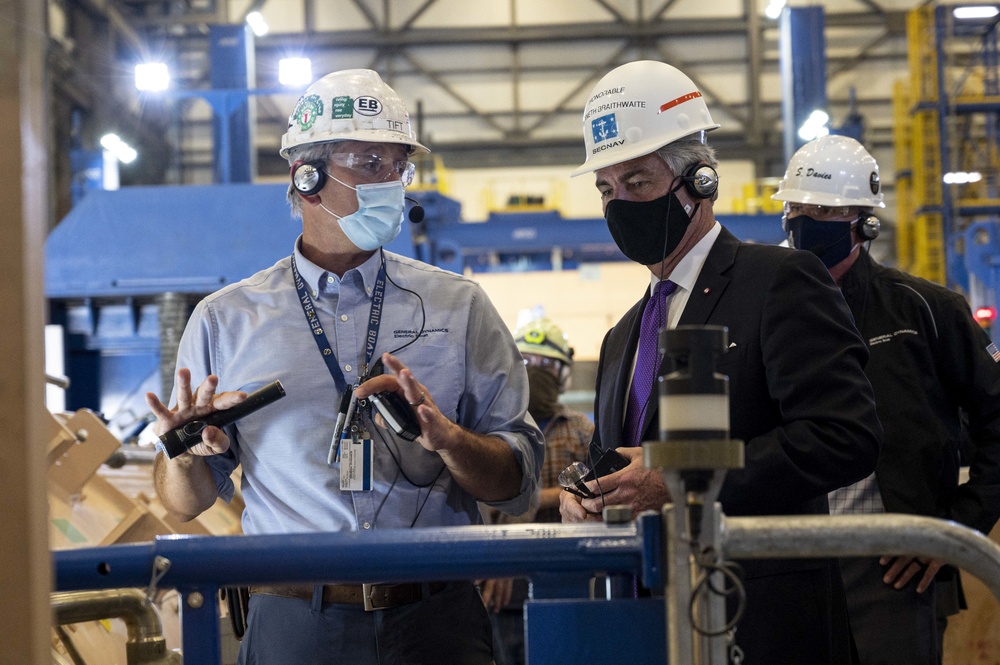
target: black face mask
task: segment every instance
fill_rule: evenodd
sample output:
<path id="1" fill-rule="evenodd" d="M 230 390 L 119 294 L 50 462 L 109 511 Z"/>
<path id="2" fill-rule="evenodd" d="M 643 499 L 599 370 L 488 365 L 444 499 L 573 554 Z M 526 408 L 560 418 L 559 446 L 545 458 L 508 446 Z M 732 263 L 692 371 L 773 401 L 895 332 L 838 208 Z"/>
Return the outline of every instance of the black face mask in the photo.
<path id="1" fill-rule="evenodd" d="M 848 257 L 853 249 L 853 242 L 851 230 L 853 221 L 819 221 L 805 215 L 801 215 L 787 219 L 785 223 L 791 245 L 797 249 L 803 249 L 817 255 L 826 267 L 830 269 Z"/>
<path id="2" fill-rule="evenodd" d="M 614 199 L 607 204 L 605 215 L 609 230 L 617 246 L 628 259 L 643 265 L 653 265 L 661 262 L 675 250 L 683 237 L 700 203 L 689 216 L 674 193 L 676 189 L 659 198 L 645 203 Z"/>
<path id="3" fill-rule="evenodd" d="M 537 420 L 544 420 L 552 417 L 558 411 L 559 380 L 549 372 L 541 368 L 528 365 L 526 369 L 528 374 L 529 392 L 528 412 Z"/>

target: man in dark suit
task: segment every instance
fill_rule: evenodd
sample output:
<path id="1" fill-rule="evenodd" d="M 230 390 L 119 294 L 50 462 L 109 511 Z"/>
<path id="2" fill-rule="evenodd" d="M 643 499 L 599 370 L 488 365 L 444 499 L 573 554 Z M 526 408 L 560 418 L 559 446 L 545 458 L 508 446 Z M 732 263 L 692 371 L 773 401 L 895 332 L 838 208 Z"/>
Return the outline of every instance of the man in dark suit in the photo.
<path id="1" fill-rule="evenodd" d="M 652 282 L 639 301 L 607 335 L 602 346 L 595 397 L 596 438 L 604 448 L 615 448 L 632 460 L 627 468 L 601 479 L 602 498 L 582 500 L 564 491 L 560 508 L 565 522 L 599 519 L 602 505 L 629 504 L 634 512 L 659 508 L 671 499 L 659 472 L 643 469 L 640 442 L 657 438 L 656 371 L 661 361 L 646 332 L 666 325 L 721 325 L 729 328 L 729 348 L 716 370 L 729 376 L 731 436 L 745 441 L 746 468 L 728 473 L 719 498 L 727 515 L 808 515 L 828 513 L 827 492 L 862 479 L 875 468 L 881 435 L 871 387 L 863 371 L 868 354 L 844 301 L 821 262 L 808 253 L 776 247 L 743 244 L 714 220 L 713 205 L 718 183 L 714 151 L 703 142 L 704 132 L 716 128 L 695 85 L 683 73 L 661 62 L 632 62 L 610 72 L 595 88 L 584 113 L 587 161 L 574 175 L 594 171 L 610 231 L 625 256 L 649 268 Z M 842 583 L 834 561 L 798 559 L 742 562 L 748 605 L 735 636 L 749 663 L 793 665 L 850 664 L 850 638 Z"/>

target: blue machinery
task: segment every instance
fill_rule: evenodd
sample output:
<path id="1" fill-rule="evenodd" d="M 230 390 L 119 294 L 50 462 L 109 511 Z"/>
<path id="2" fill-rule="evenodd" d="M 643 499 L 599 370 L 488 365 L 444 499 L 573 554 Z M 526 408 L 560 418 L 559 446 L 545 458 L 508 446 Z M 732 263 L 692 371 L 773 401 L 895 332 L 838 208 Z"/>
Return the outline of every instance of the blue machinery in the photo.
<path id="1" fill-rule="evenodd" d="M 533 599 L 526 603 L 526 652 L 530 663 L 605 662 L 664 663 L 669 649 L 673 665 L 727 664 L 724 636 L 710 644 L 691 629 L 686 600 L 672 592 L 689 566 L 677 561 L 686 557 L 683 539 L 672 537 L 673 506 L 667 505 L 663 517 L 651 512 L 628 524 L 486 526 L 356 533 L 218 537 L 162 537 L 151 543 L 54 552 L 55 588 L 59 591 L 122 588 L 177 588 L 180 593 L 184 661 L 186 665 L 215 665 L 221 661 L 217 590 L 222 586 L 273 583 L 344 582 L 469 579 L 528 575 L 532 579 Z M 717 549 L 728 558 L 824 557 L 916 553 L 949 561 L 982 579 L 1000 600 L 1000 549 L 984 536 L 949 522 L 903 515 L 729 518 L 706 510 L 717 523 Z M 640 574 L 646 584 L 659 588 L 668 579 L 664 599 L 587 600 L 587 581 L 595 571 Z M 668 565 L 664 555 L 672 552 L 676 564 Z"/>

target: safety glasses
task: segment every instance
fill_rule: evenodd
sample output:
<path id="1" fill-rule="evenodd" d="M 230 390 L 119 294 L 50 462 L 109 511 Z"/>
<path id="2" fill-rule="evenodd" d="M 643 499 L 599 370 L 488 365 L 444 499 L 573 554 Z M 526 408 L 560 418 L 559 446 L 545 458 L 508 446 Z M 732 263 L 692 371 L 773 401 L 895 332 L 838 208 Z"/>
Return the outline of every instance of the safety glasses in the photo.
<path id="1" fill-rule="evenodd" d="M 360 183 L 374 183 L 392 180 L 400 180 L 405 188 L 413 182 L 415 168 L 414 164 L 406 160 L 392 160 L 377 154 L 359 153 L 335 153 L 327 157 L 329 163 L 351 171 Z"/>
<path id="2" fill-rule="evenodd" d="M 848 221 L 857 217 L 857 209 L 850 206 L 829 206 L 813 204 L 807 204 L 786 202 L 784 207 L 785 215 L 789 218 L 804 215 L 809 217 L 818 221 Z"/>

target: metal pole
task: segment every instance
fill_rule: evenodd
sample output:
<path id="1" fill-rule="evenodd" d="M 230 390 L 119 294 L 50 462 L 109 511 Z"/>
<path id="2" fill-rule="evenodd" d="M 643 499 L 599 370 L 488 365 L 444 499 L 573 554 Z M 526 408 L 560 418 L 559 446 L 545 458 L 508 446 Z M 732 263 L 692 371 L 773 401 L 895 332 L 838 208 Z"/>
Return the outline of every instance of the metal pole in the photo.
<path id="1" fill-rule="evenodd" d="M 747 517 L 724 519 L 722 527 L 722 545 L 725 555 L 737 559 L 765 559 L 799 557 L 825 558 L 894 555 L 920 555 L 943 560 L 964 570 L 980 579 L 1000 602 L 1000 547 L 984 535 L 954 522 L 912 515 L 885 514 L 871 515 L 777 517 Z"/>

